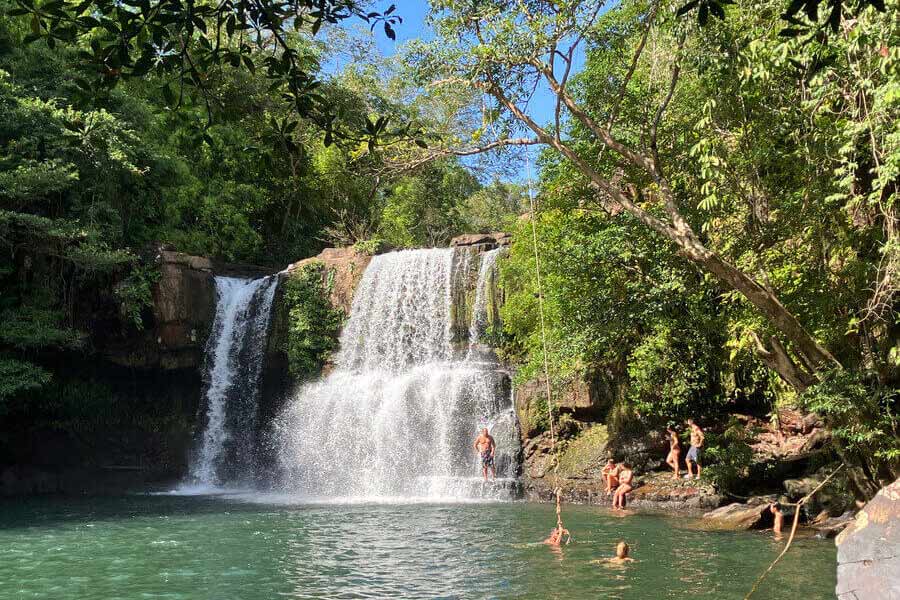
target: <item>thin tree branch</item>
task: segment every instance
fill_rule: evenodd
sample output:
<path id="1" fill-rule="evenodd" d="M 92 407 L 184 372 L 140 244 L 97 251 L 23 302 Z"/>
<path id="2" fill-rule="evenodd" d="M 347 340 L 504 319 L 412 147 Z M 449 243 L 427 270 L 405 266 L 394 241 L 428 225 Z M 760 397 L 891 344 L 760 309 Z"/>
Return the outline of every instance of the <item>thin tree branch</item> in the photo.
<path id="1" fill-rule="evenodd" d="M 685 37 L 683 34 L 680 39 L 677 47 L 675 60 L 672 67 L 672 73 L 667 94 L 657 110 L 651 127 L 650 136 L 650 147 L 656 170 L 660 173 L 662 173 L 661 163 L 659 158 L 657 141 L 658 137 L 658 128 L 664 113 L 673 98 L 679 77 L 680 73 L 680 64 L 681 54 L 685 41 Z"/>

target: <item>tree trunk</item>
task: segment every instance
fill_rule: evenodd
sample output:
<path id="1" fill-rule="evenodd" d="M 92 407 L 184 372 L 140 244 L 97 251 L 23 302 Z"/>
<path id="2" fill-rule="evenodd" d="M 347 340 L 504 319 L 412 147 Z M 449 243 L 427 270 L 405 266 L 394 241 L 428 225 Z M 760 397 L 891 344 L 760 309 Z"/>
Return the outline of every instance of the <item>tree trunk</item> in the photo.
<path id="1" fill-rule="evenodd" d="M 803 362 L 811 366 L 814 371 L 841 367 L 840 363 L 820 344 L 808 333 L 799 321 L 779 300 L 776 296 L 748 275 L 735 267 L 716 254 L 698 243 L 699 248 L 684 248 L 688 257 L 699 263 L 729 287 L 739 292 L 751 302 L 791 343 L 795 352 L 802 356 Z"/>

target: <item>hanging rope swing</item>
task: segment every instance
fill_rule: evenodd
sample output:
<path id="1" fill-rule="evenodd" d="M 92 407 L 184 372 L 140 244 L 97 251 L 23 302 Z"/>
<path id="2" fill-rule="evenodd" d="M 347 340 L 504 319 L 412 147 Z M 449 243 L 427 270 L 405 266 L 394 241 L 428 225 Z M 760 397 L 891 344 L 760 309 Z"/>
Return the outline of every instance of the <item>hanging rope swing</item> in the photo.
<path id="1" fill-rule="evenodd" d="M 571 540 L 571 536 L 563 525 L 561 507 L 561 500 L 562 488 L 559 484 L 558 470 L 559 466 L 559 458 L 557 446 L 557 434 L 554 417 L 554 408 L 550 378 L 549 360 L 544 308 L 544 300 L 540 264 L 540 254 L 537 231 L 534 192 L 532 184 L 532 171 L 529 151 L 526 147 L 526 176 L 532 234 L 533 255 L 535 263 L 535 276 L 538 293 L 538 307 L 542 346 L 544 380 L 547 403 L 548 419 L 551 441 L 551 452 L 553 468 L 553 487 L 555 496 L 557 523 L 557 534 L 560 542 L 564 532 L 568 536 L 566 544 Z"/>

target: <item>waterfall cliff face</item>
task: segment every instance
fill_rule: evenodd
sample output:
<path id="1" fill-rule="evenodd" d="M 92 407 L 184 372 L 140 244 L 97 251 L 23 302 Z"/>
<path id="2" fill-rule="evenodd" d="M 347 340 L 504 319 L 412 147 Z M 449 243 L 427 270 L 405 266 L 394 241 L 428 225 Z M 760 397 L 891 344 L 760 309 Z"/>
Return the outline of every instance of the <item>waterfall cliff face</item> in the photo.
<path id="1" fill-rule="evenodd" d="M 254 471 L 260 372 L 263 366 L 264 351 L 272 304 L 277 283 L 277 276 L 252 280 L 226 277 L 215 277 L 217 297 L 216 312 L 206 351 L 206 386 L 203 403 L 202 431 L 190 467 L 190 482 L 204 486 L 216 486 L 225 483 L 247 483 L 252 480 Z"/>
<path id="2" fill-rule="evenodd" d="M 483 287 L 491 280 L 497 253 L 474 253 L 469 249 L 434 249 L 395 252 L 376 256 L 366 270 L 354 296 L 350 318 L 343 331 L 333 370 L 325 378 L 303 385 L 275 424 L 281 487 L 292 492 L 314 496 L 434 498 L 508 495 L 509 488 L 501 485 L 482 486 L 480 462 L 472 446 L 477 431 L 486 426 L 497 442 L 496 463 L 498 477 L 510 484 L 517 468 L 518 439 L 508 376 L 486 353 L 471 351 L 485 329 L 487 304 Z M 479 263 L 471 327 L 461 330 L 454 316 L 454 299 L 464 294 Z"/>

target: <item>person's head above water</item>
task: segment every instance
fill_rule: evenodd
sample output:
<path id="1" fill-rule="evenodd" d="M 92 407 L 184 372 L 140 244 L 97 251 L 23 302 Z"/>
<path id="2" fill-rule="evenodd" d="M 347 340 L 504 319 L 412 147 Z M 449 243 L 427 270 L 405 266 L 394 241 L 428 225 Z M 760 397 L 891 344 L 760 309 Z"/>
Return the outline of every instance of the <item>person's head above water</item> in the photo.
<path id="1" fill-rule="evenodd" d="M 616 547 L 616 557 L 621 559 L 623 558 L 627 558 L 630 552 L 630 548 L 628 544 L 624 541 L 620 541 Z"/>

